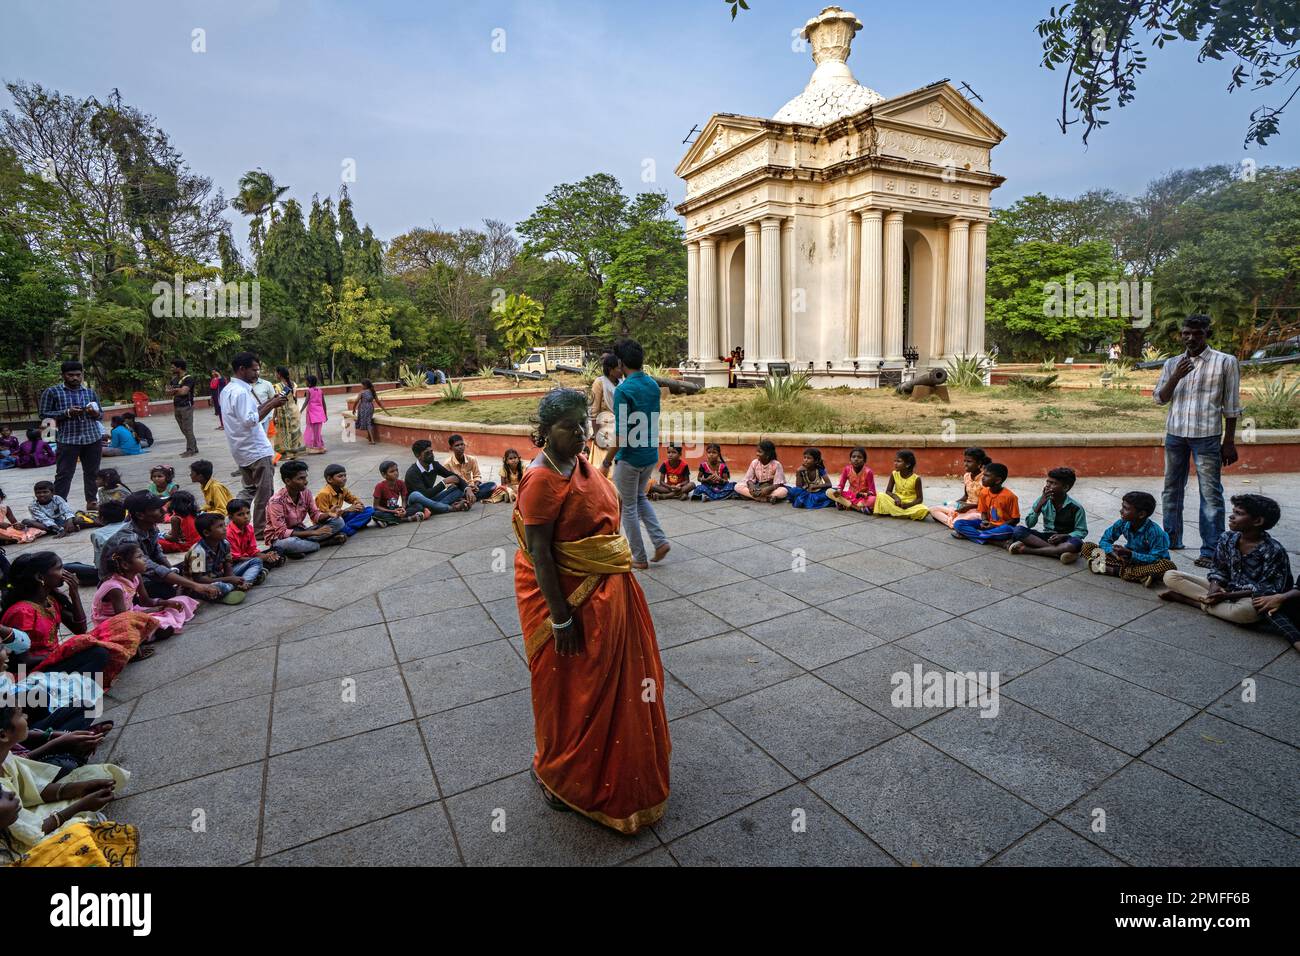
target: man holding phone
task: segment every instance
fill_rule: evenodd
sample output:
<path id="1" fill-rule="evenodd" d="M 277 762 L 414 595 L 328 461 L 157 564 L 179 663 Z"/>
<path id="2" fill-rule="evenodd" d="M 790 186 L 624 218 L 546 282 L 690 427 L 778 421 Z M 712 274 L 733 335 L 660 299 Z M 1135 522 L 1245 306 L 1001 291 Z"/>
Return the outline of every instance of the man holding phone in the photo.
<path id="1" fill-rule="evenodd" d="M 1221 476 L 1222 467 L 1233 465 L 1239 458 L 1234 443 L 1237 418 L 1241 416 L 1239 363 L 1236 357 L 1207 347 L 1211 319 L 1204 315 L 1189 315 L 1183 322 L 1180 335 L 1186 351 L 1165 361 L 1154 395 L 1156 405 L 1169 405 L 1165 442 L 1165 480 L 1162 503 L 1162 524 L 1169 536 L 1171 550 L 1183 549 L 1183 502 L 1191 458 L 1195 456 L 1200 498 L 1199 520 L 1200 555 L 1194 563 L 1199 567 L 1212 567 L 1216 547 L 1225 525 L 1225 507 Z"/>
<path id="2" fill-rule="evenodd" d="M 84 492 L 88 510 L 95 510 L 97 493 L 95 477 L 100 466 L 102 453 L 101 406 L 97 393 L 84 384 L 84 369 L 80 362 L 72 360 L 61 363 L 62 383 L 49 387 L 42 392 L 39 403 L 39 413 L 42 419 L 53 419 L 58 429 L 54 494 L 67 500 L 79 460 L 82 467 Z"/>
<path id="3" fill-rule="evenodd" d="M 274 490 L 274 448 L 261 425 L 262 419 L 287 402 L 286 395 L 279 395 L 260 403 L 253 392 L 253 384 L 257 382 L 260 374 L 260 360 L 254 352 L 241 352 L 232 359 L 233 376 L 220 395 L 219 401 L 228 445 L 243 482 L 242 499 L 252 502 L 254 531 L 260 539 L 266 527 L 266 508 Z"/>

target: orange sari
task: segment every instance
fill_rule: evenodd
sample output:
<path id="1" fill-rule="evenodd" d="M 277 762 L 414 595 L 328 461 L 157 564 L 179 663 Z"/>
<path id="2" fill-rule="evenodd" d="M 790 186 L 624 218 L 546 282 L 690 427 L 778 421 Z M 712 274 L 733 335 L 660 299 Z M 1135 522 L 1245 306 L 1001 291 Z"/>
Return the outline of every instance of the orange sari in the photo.
<path id="1" fill-rule="evenodd" d="M 542 466 L 525 470 L 514 518 L 521 547 L 516 557 L 517 602 L 531 675 L 536 744 L 534 773 L 553 794 L 573 809 L 622 833 L 631 834 L 663 817 L 669 791 L 670 738 L 663 700 L 664 678 L 652 619 L 643 592 L 630 572 L 630 553 L 619 532 L 620 508 L 615 488 L 580 455 L 570 479 Z M 553 523 L 555 544 L 574 543 L 555 552 L 562 586 L 583 628 L 584 652 L 564 658 L 556 655 L 549 612 L 523 542 L 523 526 Z M 573 557 L 591 543 L 591 560 Z M 564 573 L 582 565 L 582 573 Z"/>

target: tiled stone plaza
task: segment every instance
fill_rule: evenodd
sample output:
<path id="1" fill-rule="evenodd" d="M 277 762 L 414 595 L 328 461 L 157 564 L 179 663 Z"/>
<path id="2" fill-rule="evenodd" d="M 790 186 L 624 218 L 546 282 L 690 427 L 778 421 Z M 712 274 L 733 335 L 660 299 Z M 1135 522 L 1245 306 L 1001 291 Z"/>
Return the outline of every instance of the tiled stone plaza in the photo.
<path id="1" fill-rule="evenodd" d="M 672 794 L 664 820 L 631 840 L 544 806 L 527 774 L 532 748 L 531 700 L 513 594 L 513 542 L 508 505 L 484 506 L 417 525 L 366 530 L 347 544 L 279 569 L 239 607 L 212 606 L 150 660 L 130 665 L 109 694 L 111 759 L 135 774 L 109 816 L 140 826 L 145 865 L 513 864 L 1204 865 L 1300 864 L 1300 722 L 1300 657 L 1278 637 L 1242 630 L 1157 599 L 1155 592 L 1049 561 L 953 541 L 941 525 L 723 501 L 659 506 L 674 547 L 665 563 L 637 576 L 651 604 L 669 684 L 664 693 L 673 735 Z M 1000 713 L 986 720 L 974 709 L 904 709 L 891 706 L 891 674 L 922 669 L 998 672 Z M 328 455 L 310 458 L 314 489 L 327 462 L 345 463 L 355 492 L 368 497 L 381 459 L 410 457 L 391 446 L 342 445 L 331 421 Z M 1117 514 L 1120 494 L 1136 488 L 1159 494 L 1159 480 L 1082 479 L 1074 493 L 1087 507 L 1093 540 Z M 118 460 L 128 486 L 143 487 L 150 463 L 171 462 L 187 485 L 180 436 L 169 416 L 148 419 L 159 441 L 150 455 Z M 1228 472 L 1228 492 L 1267 492 L 1291 510 L 1300 479 Z M 199 414 L 200 447 L 226 482 L 237 486 L 223 434 Z M 23 515 L 41 470 L 0 474 L 14 510 Z M 69 559 L 90 559 L 85 533 L 49 545 Z M 1039 476 L 1013 476 L 1009 484 L 1027 505 L 1042 488 Z M 958 482 L 926 476 L 927 499 L 954 498 Z M 1300 541 L 1300 519 L 1292 509 L 1274 533 L 1293 547 Z M 1195 486 L 1189 488 L 1189 542 L 1195 542 Z M 1241 700 L 1246 678 L 1254 682 L 1255 702 Z"/>

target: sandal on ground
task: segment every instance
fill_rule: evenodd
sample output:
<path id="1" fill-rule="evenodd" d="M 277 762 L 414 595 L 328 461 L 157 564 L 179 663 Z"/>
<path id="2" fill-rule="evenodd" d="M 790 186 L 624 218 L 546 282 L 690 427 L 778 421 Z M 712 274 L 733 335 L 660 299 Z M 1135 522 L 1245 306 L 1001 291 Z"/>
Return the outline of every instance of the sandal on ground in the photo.
<path id="1" fill-rule="evenodd" d="M 656 563 L 662 560 L 668 554 L 671 549 L 670 543 L 665 542 L 657 547 L 651 560 Z"/>
<path id="2" fill-rule="evenodd" d="M 548 807 L 558 812 L 569 812 L 571 808 L 550 791 L 540 779 L 534 771 L 530 768 L 530 776 L 539 789 L 543 799 Z"/>
<path id="3" fill-rule="evenodd" d="M 1014 541 L 1007 545 L 1007 551 L 1011 554 L 1021 554 L 1023 551 L 1025 546 L 1023 542 L 1018 541 Z"/>
<path id="4" fill-rule="evenodd" d="M 142 661 L 154 656 L 156 652 L 156 648 L 146 645 L 139 648 L 134 656 L 130 660 L 129 662 Z"/>
<path id="5" fill-rule="evenodd" d="M 1209 569 L 1214 567 L 1214 561 L 1211 557 L 1205 556 L 1199 557 L 1193 562 L 1196 567 Z"/>
<path id="6" fill-rule="evenodd" d="M 646 570 L 649 568 L 649 564 L 646 562 L 640 562 L 632 561 L 631 567 L 636 570 Z"/>
<path id="7" fill-rule="evenodd" d="M 1088 560 L 1089 569 L 1094 573 L 1099 574 L 1104 574 L 1106 569 L 1106 553 L 1099 548 L 1092 552 Z"/>

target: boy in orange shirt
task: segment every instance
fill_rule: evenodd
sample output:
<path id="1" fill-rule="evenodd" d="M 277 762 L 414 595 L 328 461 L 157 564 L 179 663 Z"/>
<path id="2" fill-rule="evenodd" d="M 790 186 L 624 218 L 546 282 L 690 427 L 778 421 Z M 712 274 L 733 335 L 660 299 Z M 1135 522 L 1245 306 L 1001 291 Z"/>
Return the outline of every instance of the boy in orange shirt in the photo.
<path id="1" fill-rule="evenodd" d="M 978 509 L 980 517 L 955 521 L 953 525 L 953 538 L 965 538 L 982 543 L 1013 540 L 1015 526 L 1019 524 L 1020 516 L 1017 496 L 1003 486 L 1009 474 L 1006 465 L 994 462 L 984 465 L 981 488 L 978 497 Z"/>

